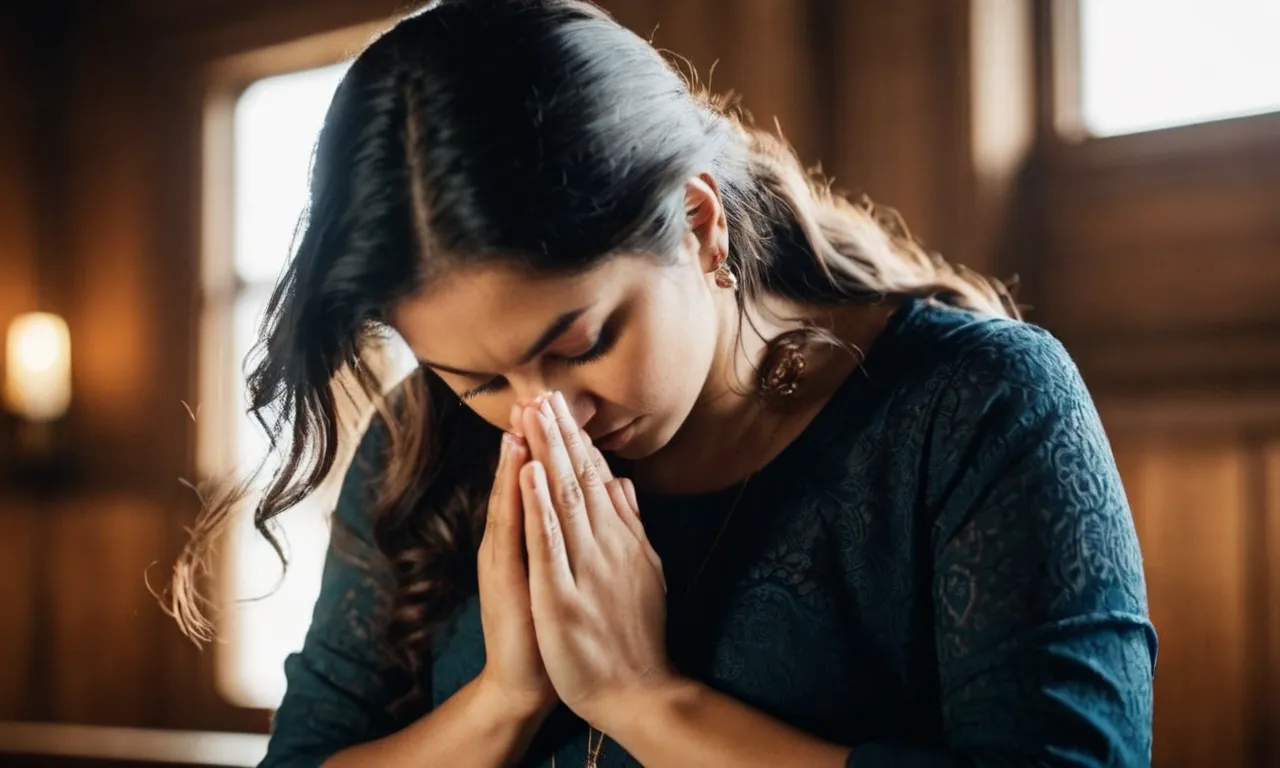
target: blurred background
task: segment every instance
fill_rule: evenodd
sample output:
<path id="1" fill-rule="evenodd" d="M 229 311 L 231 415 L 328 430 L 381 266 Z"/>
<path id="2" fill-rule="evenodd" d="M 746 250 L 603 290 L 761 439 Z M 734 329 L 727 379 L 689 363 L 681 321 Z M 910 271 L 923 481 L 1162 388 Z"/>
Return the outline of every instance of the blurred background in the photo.
<path id="1" fill-rule="evenodd" d="M 1156 766 L 1280 766 L 1280 52 L 1280 1 L 1268 0 L 607 0 L 603 5 L 633 30 L 684 56 L 718 90 L 735 89 L 760 124 L 777 123 L 807 163 L 820 163 L 839 187 L 896 208 L 929 247 L 980 271 L 1017 279 L 1030 318 L 1062 337 L 1083 370 L 1109 430 L 1143 543 L 1151 609 L 1161 640 L 1156 686 Z M 310 148 L 345 60 L 406 6 L 389 0 L 15 0 L 0 11 L 0 368 L 4 391 L 0 430 L 0 765 L 253 765 L 262 753 L 269 714 L 282 692 L 281 658 L 302 643 L 327 539 L 325 492 L 289 513 L 286 528 L 293 566 L 275 594 L 280 572 L 273 555 L 241 523 L 220 549 L 221 642 L 201 650 L 183 638 L 147 589 L 164 584 L 199 504 L 188 483 L 261 462 L 263 444 L 243 416 L 241 365 L 266 294 L 283 263 L 303 200 Z"/>

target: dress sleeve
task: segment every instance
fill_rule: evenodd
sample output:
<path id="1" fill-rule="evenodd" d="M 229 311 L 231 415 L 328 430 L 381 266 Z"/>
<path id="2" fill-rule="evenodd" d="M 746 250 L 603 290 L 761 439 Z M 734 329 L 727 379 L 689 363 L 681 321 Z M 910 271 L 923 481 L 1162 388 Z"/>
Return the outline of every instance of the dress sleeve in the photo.
<path id="1" fill-rule="evenodd" d="M 847 762 L 853 768 L 900 766 L 1149 766 L 1156 637 L 1149 621 L 1139 545 L 1116 465 L 1091 398 L 1067 352 L 1049 334 L 1026 324 L 1001 324 L 966 354 L 951 385 L 940 396 L 927 446 L 924 497 L 933 515 L 933 597 L 944 744 L 932 751 L 876 743 L 854 749 Z"/>
<path id="2" fill-rule="evenodd" d="M 345 478 L 334 515 L 330 547 L 324 565 L 321 588 L 303 648 L 285 660 L 287 691 L 274 717 L 267 754 L 261 768 L 298 768 L 318 766 L 341 749 L 391 734 L 403 725 L 389 714 L 389 705 L 409 690 L 408 677 L 390 658 L 378 639 L 389 604 L 386 590 L 389 571 L 376 554 L 371 523 L 367 517 L 371 479 L 381 458 L 381 430 L 372 427 L 363 438 Z"/>

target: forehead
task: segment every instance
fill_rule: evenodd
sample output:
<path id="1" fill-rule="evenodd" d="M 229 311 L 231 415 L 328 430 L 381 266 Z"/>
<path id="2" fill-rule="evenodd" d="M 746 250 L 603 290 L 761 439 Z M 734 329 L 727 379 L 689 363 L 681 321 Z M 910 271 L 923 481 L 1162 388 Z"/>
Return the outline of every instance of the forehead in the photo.
<path id="1" fill-rule="evenodd" d="M 497 262 L 451 268 L 440 275 L 422 291 L 399 302 L 392 312 L 391 323 L 419 357 L 454 367 L 480 371 L 492 370 L 495 364 L 510 361 L 563 313 L 584 307 L 612 305 L 641 281 L 650 279 L 650 271 L 656 267 L 648 258 L 618 257 L 604 261 L 585 272 L 569 275 L 534 275 L 514 264 Z"/>

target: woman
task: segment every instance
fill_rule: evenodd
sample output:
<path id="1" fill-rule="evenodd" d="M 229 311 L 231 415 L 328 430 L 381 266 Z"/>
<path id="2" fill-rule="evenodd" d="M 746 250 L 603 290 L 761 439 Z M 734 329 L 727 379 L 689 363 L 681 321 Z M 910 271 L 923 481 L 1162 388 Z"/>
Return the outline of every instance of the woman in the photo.
<path id="1" fill-rule="evenodd" d="M 316 485 L 333 464 L 337 431 L 331 377 L 350 367 L 371 394 L 379 388 L 360 355 L 387 327 L 401 334 L 422 364 L 385 405 L 363 442 L 337 505 L 334 545 L 305 647 L 287 661 L 288 691 L 275 719 L 266 766 L 556 765 L 761 766 L 1143 765 L 1149 762 L 1154 635 L 1147 616 L 1138 544 L 1113 460 L 1088 393 L 1059 343 L 1020 320 L 1002 288 L 923 253 L 889 217 L 840 199 L 803 174 L 790 150 L 692 91 L 649 45 L 582 0 L 444 0 L 394 26 L 357 58 L 336 93 L 315 153 L 308 226 L 271 305 L 250 387 L 253 406 L 292 447 L 256 516 L 260 528 Z M 192 567 L 229 504 L 214 505 L 186 563 Z"/>

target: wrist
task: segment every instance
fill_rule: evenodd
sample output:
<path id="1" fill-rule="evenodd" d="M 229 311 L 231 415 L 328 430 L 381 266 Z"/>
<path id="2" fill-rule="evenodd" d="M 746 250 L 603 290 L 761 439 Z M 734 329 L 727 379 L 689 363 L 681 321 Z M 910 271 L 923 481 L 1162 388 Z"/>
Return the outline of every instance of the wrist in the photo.
<path id="1" fill-rule="evenodd" d="M 649 680 L 611 696 L 588 719 L 595 727 L 621 743 L 636 737 L 644 737 L 636 729 L 649 729 L 680 717 L 695 707 L 705 688 L 700 682 L 673 673 L 656 680 Z"/>
<path id="2" fill-rule="evenodd" d="M 472 683 L 474 687 L 474 703 L 477 709 L 483 712 L 494 721 L 522 726 L 537 726 L 550 714 L 557 702 L 554 696 L 547 697 L 510 691 L 494 680 L 482 670 Z"/>

